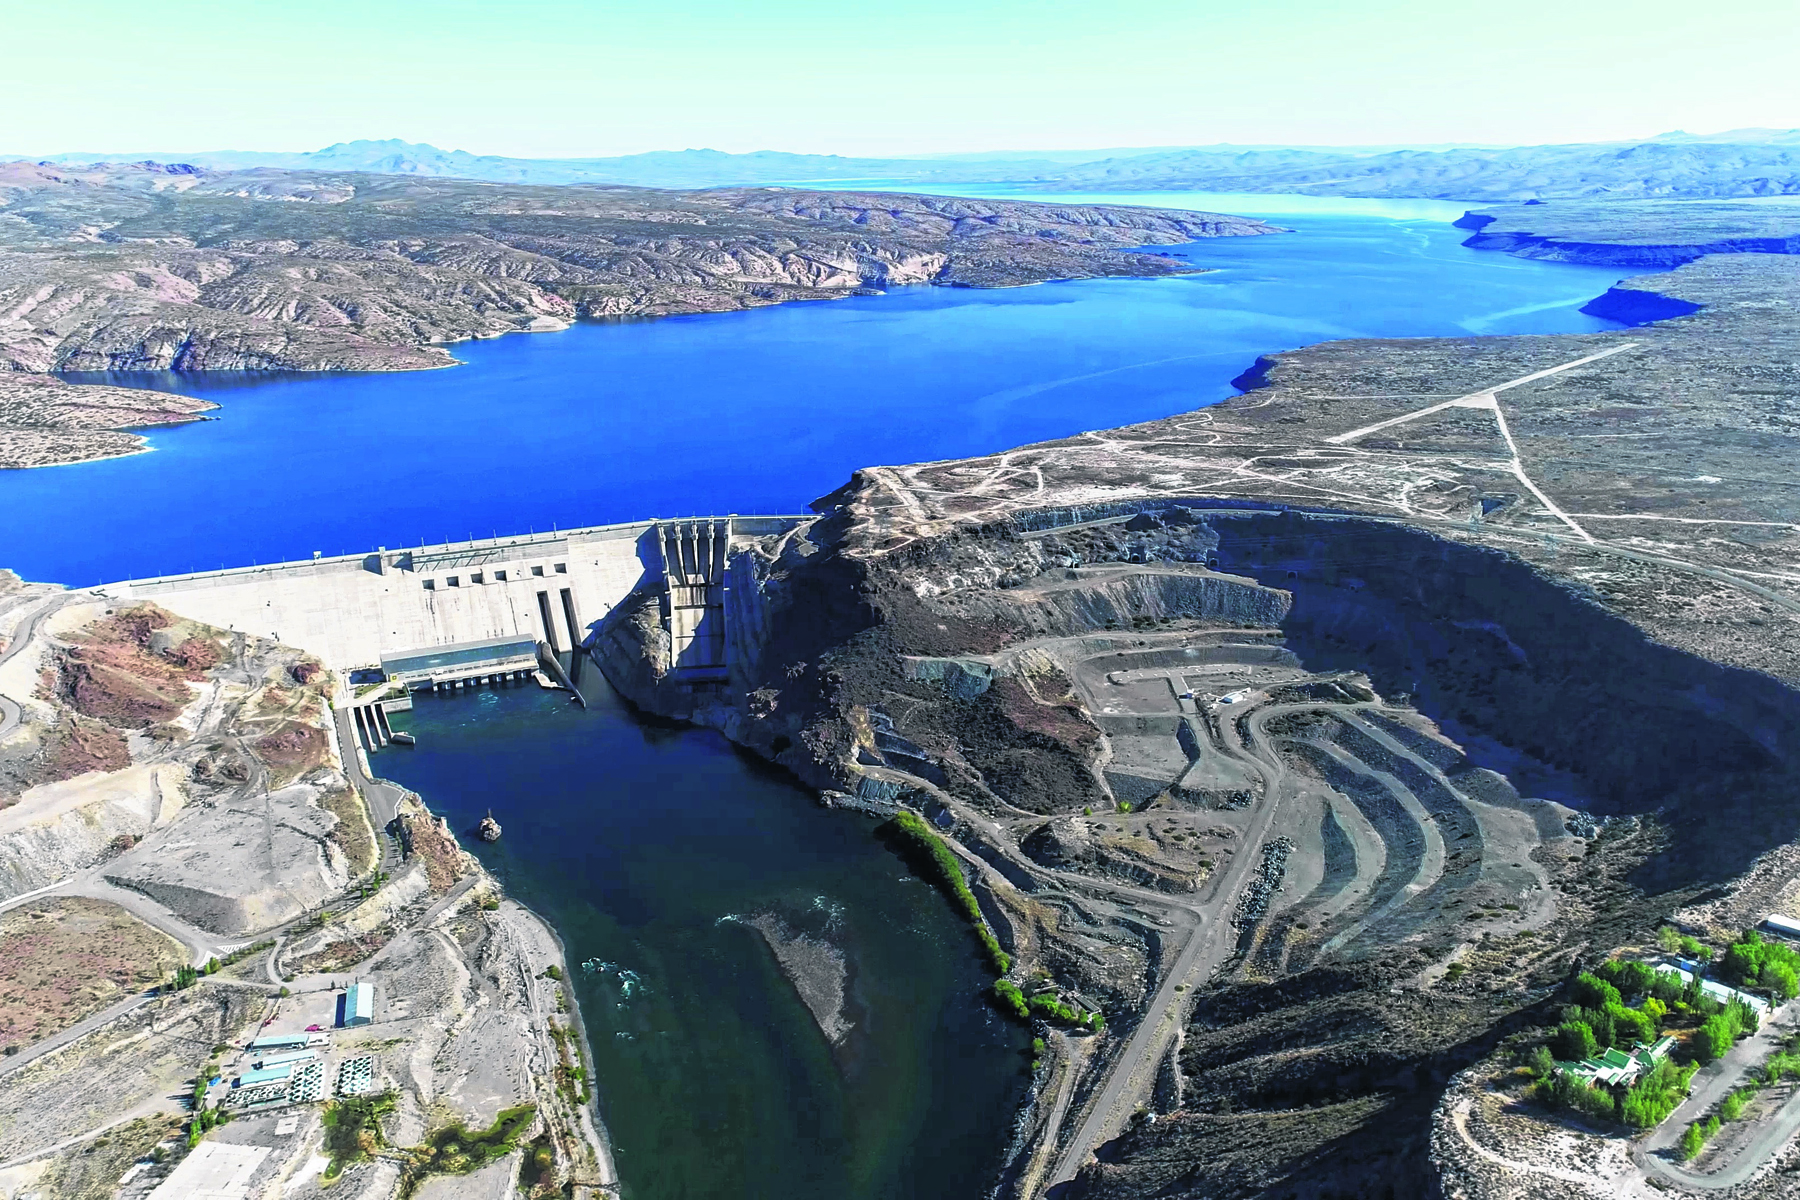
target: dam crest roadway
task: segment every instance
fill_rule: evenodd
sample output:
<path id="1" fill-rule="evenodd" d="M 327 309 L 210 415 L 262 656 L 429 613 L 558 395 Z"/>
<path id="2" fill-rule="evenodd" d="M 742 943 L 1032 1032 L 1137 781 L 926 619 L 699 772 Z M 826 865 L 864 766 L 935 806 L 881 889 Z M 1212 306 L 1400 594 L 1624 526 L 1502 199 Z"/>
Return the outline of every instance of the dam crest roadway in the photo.
<path id="1" fill-rule="evenodd" d="M 439 544 L 136 580 L 98 586 L 93 592 L 108 599 L 150 601 L 217 627 L 278 641 L 316 655 L 327 668 L 345 672 L 436 648 L 530 639 L 554 656 L 576 650 L 612 608 L 639 587 L 664 585 L 665 609 L 681 665 L 703 669 L 723 665 L 723 577 L 729 553 L 761 537 L 784 533 L 810 516 L 788 515 L 640 521 L 521 536 Z M 509 669 L 479 662 L 466 673 L 480 675 Z"/>

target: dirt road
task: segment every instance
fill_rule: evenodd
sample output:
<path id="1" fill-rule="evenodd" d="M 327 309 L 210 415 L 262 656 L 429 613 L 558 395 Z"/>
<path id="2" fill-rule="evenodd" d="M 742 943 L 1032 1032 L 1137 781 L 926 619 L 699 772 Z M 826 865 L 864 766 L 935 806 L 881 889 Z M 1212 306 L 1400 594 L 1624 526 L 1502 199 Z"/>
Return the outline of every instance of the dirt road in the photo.
<path id="1" fill-rule="evenodd" d="M 1255 753 L 1240 753 L 1227 745 L 1226 753 L 1263 777 L 1264 798 L 1232 864 L 1207 906 L 1170 903 L 1190 915 L 1196 923 L 1184 946 L 1178 952 L 1146 1010 L 1047 1182 L 1051 1188 L 1071 1180 L 1097 1146 L 1119 1131 L 1136 1101 L 1150 1089 L 1157 1063 L 1180 1028 L 1184 1007 L 1182 1002 L 1214 975 L 1235 950 L 1237 928 L 1231 919 L 1239 895 L 1252 870 L 1261 860 L 1260 849 L 1291 784 L 1279 755 L 1266 751 L 1259 737 Z M 1248 724 L 1258 735 L 1262 734 L 1261 721 L 1295 706 L 1281 706 L 1258 713 Z"/>

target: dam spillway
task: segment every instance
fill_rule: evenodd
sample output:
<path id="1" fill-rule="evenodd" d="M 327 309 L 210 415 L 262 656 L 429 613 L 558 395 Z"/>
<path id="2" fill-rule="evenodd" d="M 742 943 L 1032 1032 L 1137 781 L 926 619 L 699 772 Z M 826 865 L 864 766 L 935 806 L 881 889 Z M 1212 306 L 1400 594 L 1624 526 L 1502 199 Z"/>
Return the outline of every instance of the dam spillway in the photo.
<path id="1" fill-rule="evenodd" d="M 378 666 L 383 659 L 448 645 L 525 637 L 559 652 L 575 649 L 616 605 L 639 588 L 656 586 L 664 593 L 665 611 L 697 665 L 721 662 L 710 631 L 724 616 L 723 572 L 729 553 L 752 540 L 791 529 L 809 516 L 781 515 L 630 522 L 521 536 L 439 544 L 136 580 L 100 586 L 95 593 L 112 600 L 149 600 L 193 620 L 306 649 L 335 671 Z"/>

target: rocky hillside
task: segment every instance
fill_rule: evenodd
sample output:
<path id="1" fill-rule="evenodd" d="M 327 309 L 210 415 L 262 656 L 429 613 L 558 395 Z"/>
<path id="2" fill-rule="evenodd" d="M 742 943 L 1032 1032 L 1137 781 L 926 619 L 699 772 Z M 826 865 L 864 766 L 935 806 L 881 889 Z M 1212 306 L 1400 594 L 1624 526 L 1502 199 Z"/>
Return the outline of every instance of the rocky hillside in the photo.
<path id="1" fill-rule="evenodd" d="M 616 609 L 596 650 L 611 679 L 645 707 L 710 723 L 852 805 L 916 807 L 952 833 L 1021 984 L 1042 978 L 1106 1012 L 1110 1032 L 1091 1038 L 1044 1028 L 1049 1054 L 1004 1190 L 1022 1197 L 1069 1179 L 1076 1197 L 1436 1195 L 1427 1144 L 1442 1085 L 1514 1028 L 1553 1017 L 1552 995 L 1574 964 L 1645 933 L 1679 907 L 1759 879 L 1745 912 L 1787 884 L 1800 792 L 1800 591 L 1796 591 L 1794 301 L 1800 282 L 1792 256 L 1730 252 L 1625 287 L 1686 315 L 1625 332 L 1574 336 L 1332 343 L 1272 358 L 1245 376 L 1246 396 L 1194 413 L 969 460 L 868 469 L 820 504 L 820 519 L 733 561 L 728 684 L 686 680 L 671 667 L 654 586 Z M 1625 209 L 1620 241 L 1699 246 L 1715 236 Z"/>
<path id="2" fill-rule="evenodd" d="M 443 342 L 562 327 L 580 317 L 710 312 L 915 283 L 1000 287 L 1067 277 L 1167 273 L 1184 269 L 1173 260 L 1129 248 L 1273 230 L 1262 222 L 1187 212 L 766 189 L 688 193 L 613 188 L 520 186 L 371 175 L 267 171 L 220 173 L 144 164 L 68 169 L 14 162 L 0 167 L 0 368 L 36 372 L 89 370 L 402 369 L 447 365 Z"/>

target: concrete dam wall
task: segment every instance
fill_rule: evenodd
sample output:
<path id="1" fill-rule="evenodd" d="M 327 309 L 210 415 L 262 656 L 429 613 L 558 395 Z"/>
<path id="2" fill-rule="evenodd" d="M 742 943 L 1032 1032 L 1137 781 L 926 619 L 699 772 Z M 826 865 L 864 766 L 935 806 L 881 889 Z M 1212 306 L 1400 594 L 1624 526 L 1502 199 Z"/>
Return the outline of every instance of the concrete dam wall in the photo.
<path id="1" fill-rule="evenodd" d="M 328 667 L 339 670 L 376 665 L 385 654 L 502 637 L 531 637 L 561 652 L 578 646 L 610 610 L 640 585 L 666 583 L 665 550 L 682 543 L 662 532 L 696 523 L 649 520 L 519 537 L 476 540 L 123 582 L 96 589 L 107 598 L 149 600 L 189 618 L 296 646 L 318 656 Z M 721 517 L 705 522 L 715 532 L 721 558 L 730 542 L 784 532 L 805 517 Z"/>

